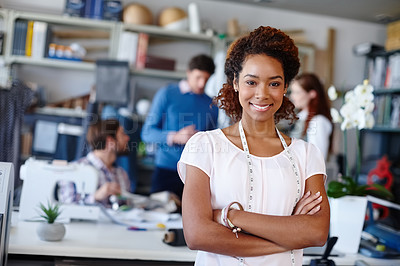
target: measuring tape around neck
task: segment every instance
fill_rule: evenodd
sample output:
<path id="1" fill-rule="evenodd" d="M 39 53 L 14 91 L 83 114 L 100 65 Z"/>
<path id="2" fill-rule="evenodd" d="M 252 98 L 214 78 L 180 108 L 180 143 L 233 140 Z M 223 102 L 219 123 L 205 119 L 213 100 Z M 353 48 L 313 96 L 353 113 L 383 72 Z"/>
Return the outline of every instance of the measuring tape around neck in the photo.
<path id="1" fill-rule="evenodd" d="M 242 125 L 242 121 L 240 119 L 239 124 L 239 131 L 243 148 L 244 152 L 245 150 L 248 171 L 249 183 L 248 181 L 249 187 L 249 200 L 247 206 L 247 211 L 253 212 L 254 208 L 253 204 L 254 200 L 254 186 L 253 165 L 251 159 L 247 141 L 244 130 Z M 295 207 L 300 198 L 301 187 L 300 184 L 300 178 L 298 169 L 294 161 L 294 159 L 285 141 L 277 128 L 276 127 L 276 131 L 292 166 L 292 168 L 296 177 L 297 191 L 293 209 Z M 293 266 L 295 265 L 295 262 L 293 250 L 291 250 L 291 261 Z"/>

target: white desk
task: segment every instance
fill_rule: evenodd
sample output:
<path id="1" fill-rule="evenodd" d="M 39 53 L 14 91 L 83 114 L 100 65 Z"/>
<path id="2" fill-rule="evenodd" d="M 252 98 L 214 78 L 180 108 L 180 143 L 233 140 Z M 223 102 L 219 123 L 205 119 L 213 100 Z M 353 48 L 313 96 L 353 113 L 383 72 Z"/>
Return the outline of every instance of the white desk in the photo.
<path id="1" fill-rule="evenodd" d="M 164 231 L 130 231 L 124 226 L 103 222 L 94 223 L 88 222 L 73 222 L 66 225 L 66 234 L 64 239 L 59 242 L 51 242 L 41 241 L 36 234 L 37 223 L 31 222 L 15 221 L 13 216 L 14 222 L 10 233 L 9 250 L 9 254 L 18 255 L 28 255 L 47 256 L 70 257 L 124 260 L 133 260 L 175 262 L 186 262 L 193 263 L 196 256 L 196 251 L 189 250 L 187 247 L 173 247 L 163 243 L 162 240 L 164 235 Z M 359 254 L 355 254 L 342 257 L 332 257 L 337 265 L 354 265 L 356 260 L 363 260 L 370 265 L 382 266 L 391 265 L 396 266 L 400 265 L 400 259 L 396 260 L 384 260 L 369 258 Z M 308 265 L 313 257 L 304 257 L 303 265 Z"/>
<path id="2" fill-rule="evenodd" d="M 106 222 L 73 222 L 66 225 L 66 234 L 63 240 L 58 242 L 48 242 L 40 240 L 36 233 L 37 222 L 14 221 L 10 233 L 8 254 L 51 256 L 93 258 L 138 260 L 161 261 L 175 261 L 194 262 L 196 255 L 196 251 L 189 250 L 187 247 L 172 247 L 162 242 L 164 235 L 164 231 L 133 231 L 127 230 L 127 227 Z"/>

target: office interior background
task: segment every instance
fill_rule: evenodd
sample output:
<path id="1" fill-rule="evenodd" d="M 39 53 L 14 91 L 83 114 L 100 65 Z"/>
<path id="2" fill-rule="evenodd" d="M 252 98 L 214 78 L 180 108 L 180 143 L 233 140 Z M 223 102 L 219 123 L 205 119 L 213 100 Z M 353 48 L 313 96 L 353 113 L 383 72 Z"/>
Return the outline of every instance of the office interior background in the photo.
<path id="1" fill-rule="evenodd" d="M 202 32 L 209 31 L 216 36 L 223 34 L 229 37 L 229 23 L 236 19 L 239 30 L 243 32 L 253 29 L 260 25 L 269 25 L 287 31 L 304 50 L 307 58 L 302 67 L 302 71 L 309 71 L 317 73 L 326 87 L 333 85 L 340 91 L 346 91 L 361 83 L 366 76 L 365 72 L 367 57 L 356 55 L 353 50 L 358 44 L 368 43 L 384 47 L 387 39 L 387 23 L 398 20 L 400 13 L 397 1 L 361 1 L 353 1 L 354 7 L 348 7 L 344 2 L 330 1 L 323 3 L 316 1 L 278 1 L 270 3 L 266 1 L 211 1 L 204 0 L 191 2 L 197 3 Z M 94 71 L 76 70 L 72 67 L 51 67 L 33 64 L 16 63 L 12 67 L 12 73 L 17 79 L 33 84 L 43 89 L 44 98 L 47 104 L 58 103 L 89 94 L 90 90 L 95 82 Z M 46 0 L 32 2 L 23 0 L 2 0 L 2 7 L 16 10 L 63 16 L 65 12 L 65 1 L 61 0 L 54 1 Z M 167 54 L 174 57 L 176 70 L 184 71 L 186 61 L 193 49 L 210 53 L 210 47 L 203 44 L 193 44 L 195 48 L 175 43 L 171 45 L 156 45 L 152 52 L 163 57 Z M 176 80 L 176 76 L 170 79 L 167 74 L 160 78 L 136 77 L 134 81 L 136 102 L 142 98 L 151 98 L 157 89 L 167 82 Z M 153 25 L 157 25 L 159 15 L 163 9 L 175 6 L 187 11 L 188 1 L 176 0 L 163 2 L 148 0 L 150 1 L 134 1 L 148 7 L 153 15 L 152 21 Z M 341 132 L 336 130 L 335 135 L 333 153 L 338 154 L 343 153 Z M 350 149 L 348 157 L 350 161 L 350 165 L 354 165 L 355 151 Z M 98 52 L 97 57 L 103 58 L 108 56 L 106 51 Z M 365 148 L 369 152 L 383 149 Z M 121 1 L 125 7 L 132 1 Z M 221 47 L 212 47 L 211 54 Z M 382 136 L 375 136 L 379 141 Z M 215 88 L 210 94 L 216 93 Z M 3 22 L 2 27 L 7 27 Z M 337 100 L 334 104 L 339 104 Z"/>
<path id="2" fill-rule="evenodd" d="M 225 51 L 230 42 L 236 36 L 230 36 L 230 23 L 237 22 L 238 32 L 245 32 L 262 25 L 267 25 L 281 29 L 291 35 L 300 48 L 302 55 L 302 71 L 315 72 L 322 80 L 326 88 L 333 84 L 339 91 L 344 92 L 354 88 L 357 84 L 361 84 L 366 77 L 367 56 L 355 54 L 354 49 L 361 44 L 370 44 L 370 47 L 385 47 L 388 36 L 387 30 L 388 24 L 400 20 L 400 3 L 395 0 L 373 1 L 339 1 L 329 0 L 321 2 L 317 0 L 278 1 L 226 1 L 196 0 L 192 1 L 178 0 L 161 1 L 157 0 L 122 0 L 123 7 L 133 2 L 143 4 L 151 10 L 153 25 L 157 25 L 158 16 L 165 8 L 174 6 L 187 10 L 189 3 L 197 3 L 202 35 L 216 37 L 212 41 L 182 40 L 173 43 L 160 41 L 153 43 L 148 52 L 159 57 L 173 57 L 175 68 L 172 72 L 158 72 L 154 74 L 133 73 L 130 78 L 130 85 L 134 91 L 134 103 L 136 104 L 142 99 L 151 99 L 157 90 L 168 82 L 175 81 L 182 77 L 188 58 L 195 53 L 202 52 L 216 55 L 218 51 Z M 10 73 L 15 78 L 40 89 L 46 105 L 59 105 L 70 100 L 86 98 L 96 81 L 94 60 L 117 56 L 117 51 L 110 51 L 110 40 L 117 38 L 112 33 L 97 43 L 91 43 L 93 50 L 89 65 L 79 67 L 58 64 L 36 63 L 11 58 Z M 363 147 L 366 171 L 371 169 L 376 161 L 387 153 L 392 163 L 399 166 L 400 154 L 399 124 L 390 130 L 374 131 L 364 135 Z M 19 0 L 2 0 L 0 4 L 2 8 L 25 12 L 32 14 L 36 12 L 45 15 L 54 15 L 59 17 L 57 24 L 62 24 L 62 19 L 65 15 L 65 0 L 41 0 L 37 1 Z M 335 129 L 332 160 L 337 161 L 337 156 L 343 155 L 343 135 L 338 124 Z M 350 166 L 354 168 L 357 150 L 350 148 L 346 153 Z M 32 138 L 30 145 L 21 158 L 21 164 L 32 152 Z M 0 31 L 11 32 L 4 20 L 0 18 Z M 21 134 L 28 133 L 32 135 L 34 128 L 31 124 L 31 127 L 23 128 Z M 354 132 L 348 132 L 349 144 L 355 139 Z M 149 178 L 148 169 L 144 167 L 142 171 L 144 177 Z M 398 98 L 400 85 L 391 95 Z M 209 94 L 215 94 L 217 89 L 209 89 Z M 341 103 L 337 101 L 332 104 L 339 108 Z M 143 180 L 143 186 L 147 186 L 149 181 Z M 3 45 L 3 49 L 12 49 Z M 18 179 L 15 184 L 22 184 Z M 395 178 L 400 179 L 399 172 Z M 385 86 L 375 88 L 380 90 Z"/>
<path id="3" fill-rule="evenodd" d="M 188 45 L 177 42 L 172 44 L 155 44 L 148 52 L 161 57 L 174 57 L 176 71 L 184 71 L 188 57 L 197 52 L 215 54 L 219 50 L 224 50 L 229 43 L 229 23 L 236 22 L 240 32 L 245 32 L 261 25 L 269 25 L 286 31 L 294 38 L 305 58 L 302 63 L 302 71 L 314 72 L 320 77 L 326 88 L 333 84 L 339 91 L 346 91 L 361 83 L 366 76 L 365 72 L 367 57 L 356 55 L 353 50 L 358 44 L 368 43 L 384 47 L 387 39 L 387 24 L 397 20 L 400 15 L 398 3 L 390 0 L 380 1 L 352 1 L 353 8 L 344 2 L 328 1 L 321 3 L 317 1 L 277 1 L 269 3 L 268 1 L 191 1 L 197 4 L 202 32 L 211 31 L 214 36 L 226 35 L 228 41 L 209 44 L 195 41 Z M 18 79 L 41 88 L 46 104 L 58 103 L 88 95 L 95 82 L 94 70 L 76 70 L 72 67 L 54 67 L 38 64 L 21 64 L 17 63 L 12 65 L 12 74 Z M 47 0 L 36 1 L 14 0 L 2 0 L 2 7 L 15 10 L 63 16 L 66 2 L 62 0 L 53 1 Z M 142 98 L 150 99 L 158 89 L 168 82 L 174 81 L 180 76 L 166 75 L 150 77 L 138 75 L 131 77 L 131 83 L 135 88 L 135 103 Z M 167 7 L 179 7 L 187 11 L 189 2 L 181 0 L 173 0 L 166 2 L 147 0 L 149 1 L 121 1 L 124 7 L 131 3 L 143 4 L 152 12 L 152 24 L 157 26 L 160 13 Z M 91 60 L 108 57 L 111 49 L 102 47 L 116 37 L 112 36 L 99 41 L 100 45 Z M 342 135 L 336 126 L 334 139 L 333 154 L 343 153 Z M 355 165 L 355 150 L 351 148 L 348 152 L 349 165 Z M 368 153 L 383 149 L 365 148 Z M 382 136 L 372 136 L 379 139 L 376 143 L 380 143 Z M 214 88 L 210 93 L 215 95 L 218 89 Z M 340 101 L 335 101 L 332 105 L 340 105 Z M 367 155 L 366 157 L 376 156 L 381 154 Z M 350 138 L 354 138 L 350 132 Z"/>

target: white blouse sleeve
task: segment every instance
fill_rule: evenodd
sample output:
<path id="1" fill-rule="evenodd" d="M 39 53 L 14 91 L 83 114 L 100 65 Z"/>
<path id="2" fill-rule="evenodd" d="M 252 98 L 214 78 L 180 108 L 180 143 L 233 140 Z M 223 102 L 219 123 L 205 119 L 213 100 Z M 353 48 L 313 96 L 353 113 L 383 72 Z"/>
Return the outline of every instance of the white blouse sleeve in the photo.
<path id="1" fill-rule="evenodd" d="M 314 175 L 321 174 L 324 176 L 324 181 L 326 181 L 326 170 L 324 157 L 322 153 L 314 144 L 308 143 L 307 147 L 306 174 L 306 179 Z"/>
<path id="2" fill-rule="evenodd" d="M 185 183 L 186 177 L 186 166 L 189 165 L 197 167 L 210 177 L 211 176 L 213 155 L 213 146 L 207 133 L 205 132 L 199 132 L 192 136 L 186 144 L 179 161 L 177 167 L 179 175 L 183 183 Z"/>

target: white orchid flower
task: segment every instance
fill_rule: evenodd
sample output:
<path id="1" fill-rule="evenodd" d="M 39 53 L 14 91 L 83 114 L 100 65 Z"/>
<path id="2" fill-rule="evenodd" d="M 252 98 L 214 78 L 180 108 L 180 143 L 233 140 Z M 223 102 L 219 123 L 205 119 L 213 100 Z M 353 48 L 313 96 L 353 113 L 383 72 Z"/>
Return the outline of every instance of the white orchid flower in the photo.
<path id="1" fill-rule="evenodd" d="M 372 94 L 374 90 L 374 87 L 370 86 L 372 85 L 366 84 L 368 85 L 362 84 L 364 85 L 357 85 L 354 89 L 354 93 L 357 95 Z"/>
<path id="2" fill-rule="evenodd" d="M 357 85 L 354 89 L 349 91 L 345 93 L 344 98 L 344 103 L 341 108 L 339 112 L 335 109 L 331 107 L 331 113 L 332 119 L 334 123 L 341 123 L 341 129 L 342 131 L 353 128 L 356 128 L 360 130 L 366 128 L 371 128 L 374 126 L 375 122 L 373 115 L 375 105 L 373 101 L 374 100 L 373 87 L 369 85 L 366 79 L 362 85 Z M 337 95 L 336 90 L 332 85 L 328 90 L 328 95 L 331 100 L 336 99 Z"/>
<path id="3" fill-rule="evenodd" d="M 354 128 L 355 126 L 354 127 L 353 121 L 352 121 L 349 119 L 345 118 L 341 124 L 341 130 L 344 131 L 348 129 Z"/>
<path id="4" fill-rule="evenodd" d="M 367 113 L 365 116 L 365 128 L 373 128 L 375 124 L 374 115 L 373 117 L 372 113 Z"/>
<path id="5" fill-rule="evenodd" d="M 359 106 L 364 107 L 374 100 L 374 94 L 367 91 L 363 90 L 364 91 L 354 92 L 354 96 L 357 101 L 359 105 Z"/>
<path id="6" fill-rule="evenodd" d="M 366 117 L 365 113 L 363 109 L 358 109 L 356 113 L 354 115 L 354 123 L 357 127 L 357 128 L 361 130 L 362 129 L 366 127 Z"/>
<path id="7" fill-rule="evenodd" d="M 369 102 L 364 106 L 364 110 L 366 115 L 371 114 L 374 110 L 375 106 L 374 102 L 371 101 Z"/>
<path id="8" fill-rule="evenodd" d="M 336 89 L 332 84 L 328 89 L 328 91 L 327 91 L 329 99 L 332 101 L 336 100 L 338 96 Z"/>
<path id="9" fill-rule="evenodd" d="M 354 92 L 355 91 L 348 91 L 347 93 L 346 91 L 345 97 L 344 99 L 345 103 L 356 103 L 356 98 Z"/>
<path id="10" fill-rule="evenodd" d="M 364 94 L 366 95 L 361 95 L 359 96 L 360 106 L 365 107 L 371 103 L 374 99 L 374 95 L 372 94 Z"/>
<path id="11" fill-rule="evenodd" d="M 364 80 L 364 81 L 362 85 L 358 85 L 354 88 L 354 92 L 356 95 L 373 94 L 373 90 L 374 90 L 373 86 L 368 83 L 368 80 Z"/>
<path id="12" fill-rule="evenodd" d="M 340 110 L 340 114 L 345 118 L 349 118 L 353 116 L 355 112 L 359 109 L 359 106 L 351 102 L 348 102 L 343 105 Z"/>
<path id="13" fill-rule="evenodd" d="M 336 123 L 341 123 L 343 120 L 339 113 L 337 109 L 333 108 L 331 108 L 330 111 L 332 118 L 333 122 Z"/>

